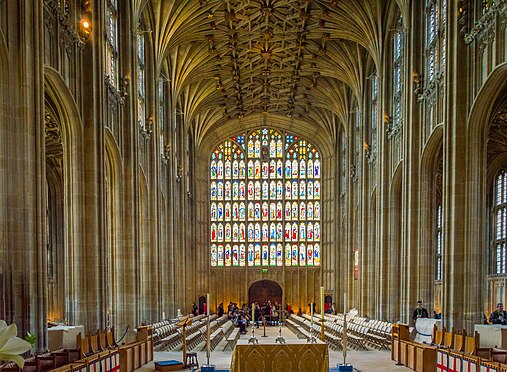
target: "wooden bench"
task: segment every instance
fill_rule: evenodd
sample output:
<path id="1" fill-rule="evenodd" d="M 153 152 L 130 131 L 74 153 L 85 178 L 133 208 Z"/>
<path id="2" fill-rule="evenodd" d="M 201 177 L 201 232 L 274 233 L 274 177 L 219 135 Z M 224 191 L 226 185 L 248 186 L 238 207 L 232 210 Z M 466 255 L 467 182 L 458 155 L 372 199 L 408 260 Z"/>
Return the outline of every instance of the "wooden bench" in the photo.
<path id="1" fill-rule="evenodd" d="M 235 328 L 232 332 L 226 339 L 226 344 L 223 350 L 224 352 L 229 346 L 230 348 L 230 350 L 234 350 L 234 348 L 240 335 L 239 330 L 239 328 Z"/>

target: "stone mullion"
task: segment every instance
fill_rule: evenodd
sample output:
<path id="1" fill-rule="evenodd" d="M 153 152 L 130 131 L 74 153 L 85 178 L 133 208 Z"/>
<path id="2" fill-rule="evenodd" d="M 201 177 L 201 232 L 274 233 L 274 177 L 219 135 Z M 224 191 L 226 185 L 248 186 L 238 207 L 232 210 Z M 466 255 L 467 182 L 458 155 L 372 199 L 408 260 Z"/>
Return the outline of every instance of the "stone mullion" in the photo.
<path id="1" fill-rule="evenodd" d="M 120 313 L 112 315 L 113 323 L 119 326 L 116 330 L 116 338 L 120 337 L 127 325 L 134 326 L 138 324 L 139 314 L 138 304 L 139 300 L 137 278 L 139 278 L 137 266 L 139 261 L 138 251 L 139 247 L 139 240 L 138 221 L 139 216 L 138 199 L 139 201 L 137 142 L 138 131 L 137 126 L 132 124 L 137 122 L 133 107 L 134 103 L 129 97 L 136 97 L 136 86 L 130 79 L 126 89 L 128 94 L 124 104 L 121 108 L 119 124 L 121 129 L 122 146 L 120 150 L 123 156 L 123 160 L 120 184 L 120 209 L 122 225 L 122 238 L 119 244 L 118 254 L 122 260 L 116 264 L 114 269 L 119 280 L 117 298 L 122 299 L 117 306 Z M 119 37 L 120 53 L 123 63 L 119 66 L 119 71 L 130 71 L 129 57 L 132 46 L 131 38 L 123 36 L 123 30 L 131 30 L 126 10 L 120 9 L 120 19 L 124 19 L 119 28 Z M 100 4 L 101 8 L 97 16 L 105 15 L 104 4 Z M 104 38 L 100 36 L 100 48 L 102 52 L 104 45 Z M 102 31 L 96 35 L 103 35 Z M 134 335 L 130 332 L 129 338 Z"/>
<path id="2" fill-rule="evenodd" d="M 346 189 L 347 191 L 343 199 L 344 204 L 343 207 L 346 212 L 347 210 L 345 224 L 345 237 L 343 237 L 344 246 L 341 247 L 340 253 L 342 257 L 342 263 L 341 270 L 344 284 L 342 293 L 346 293 L 347 308 L 351 308 L 353 303 L 350 299 L 353 299 L 353 274 L 352 247 L 354 243 L 354 232 L 353 234 L 355 219 L 354 192 L 353 188 L 354 184 L 352 180 L 352 166 L 353 166 L 355 142 L 352 134 L 355 127 L 354 122 L 351 115 L 347 115 L 348 136 L 347 141 L 347 158 L 348 170 L 346 179 L 347 185 Z"/>
<path id="3" fill-rule="evenodd" d="M 403 183 L 403 200 L 402 204 L 403 212 L 402 220 L 404 224 L 401 245 L 404 255 L 402 275 L 404 287 L 401 300 L 401 310 L 402 318 L 405 322 L 409 322 L 412 308 L 419 299 L 428 304 L 432 298 L 428 297 L 421 297 L 422 293 L 433 281 L 419 280 L 421 273 L 431 267 L 433 261 L 420 257 L 418 229 L 420 225 L 419 214 L 420 205 L 419 201 L 420 177 L 420 151 L 421 125 L 419 111 L 420 106 L 414 93 L 416 83 L 411 73 L 418 70 L 420 58 L 421 33 L 410 33 L 410 38 L 406 32 L 405 61 L 405 74 L 404 78 L 405 111 L 405 123 L 403 133 L 403 162 L 404 166 Z M 418 16 L 422 13 L 413 4 L 412 23 L 420 22 Z"/>
<path id="4" fill-rule="evenodd" d="M 335 212 L 333 207 L 334 195 L 339 195 L 333 192 L 334 187 L 333 179 L 337 179 L 333 175 L 333 167 L 336 157 L 327 157 L 322 159 L 323 168 L 321 173 L 322 177 L 321 216 L 322 229 L 321 240 L 321 282 L 325 289 L 326 293 L 336 293 L 336 288 L 333 280 L 335 256 L 337 255 L 337 247 L 332 243 L 337 241 L 336 235 L 333 234 L 333 222 L 338 220 L 334 218 Z M 335 301 L 334 295 L 332 300 Z"/>
<path id="5" fill-rule="evenodd" d="M 15 41 L 9 51 L 9 65 L 16 66 L 5 78 L 13 87 L 3 99 L 14 100 L 11 104 L 12 108 L 2 107 L 8 118 L 4 124 L 9 142 L 6 147 L 5 186 L 5 224 L 6 232 L 4 245 L 8 248 L 3 252 L 6 264 L 2 271 L 5 281 L 4 297 L 5 301 L 0 312 L 5 312 L 5 320 L 16 323 L 18 327 L 18 335 L 24 335 L 27 331 L 41 335 L 37 340 L 37 349 L 43 350 L 47 343 L 46 331 L 47 272 L 46 247 L 45 184 L 38 181 L 45 178 L 45 173 L 43 104 L 43 62 L 37 56 L 42 56 L 40 34 L 42 19 L 42 4 L 27 2 L 13 7 L 8 7 L 10 30 L 19 30 L 19 34 L 10 35 Z M 33 49 L 39 51 L 35 57 L 32 53 Z"/>
<path id="6" fill-rule="evenodd" d="M 457 7 L 449 7 L 448 30 L 447 40 L 448 52 L 446 90 L 448 112 L 444 122 L 443 159 L 444 174 L 443 185 L 443 242 L 445 247 L 443 261 L 443 318 L 444 324 L 449 330 L 452 326 L 459 330 L 464 327 L 471 332 L 475 319 L 470 318 L 472 314 L 466 312 L 466 301 L 475 306 L 480 304 L 481 274 L 477 267 L 477 262 L 468 261 L 472 257 L 467 253 L 465 233 L 467 227 L 464 216 L 466 216 L 466 169 L 463 165 L 463 159 L 467 159 L 466 146 L 466 95 L 460 93 L 466 90 L 467 82 L 467 64 L 463 57 L 468 55 L 466 47 L 459 32 L 460 26 L 458 22 Z M 459 283 L 464 283 L 460 291 L 454 287 Z M 475 268 L 467 273 L 466 265 Z M 479 245 L 473 249 L 480 249 Z"/>
<path id="7" fill-rule="evenodd" d="M 32 259 L 36 274 L 35 282 L 36 298 L 35 304 L 29 306 L 32 310 L 28 313 L 30 318 L 29 326 L 24 325 L 23 335 L 27 332 L 33 332 L 41 336 L 37 338 L 36 348 L 41 351 L 47 349 L 47 303 L 48 299 L 47 280 L 47 255 L 46 216 L 46 185 L 36 180 L 45 178 L 46 171 L 45 166 L 45 156 L 35 156 L 39 160 L 34 170 L 35 179 L 34 225 L 36 248 Z M 44 73 L 43 50 L 43 36 L 44 32 L 43 11 L 43 5 L 38 2 L 33 4 L 33 8 L 29 5 L 23 9 L 26 13 L 28 27 L 33 27 L 31 37 L 33 37 L 32 44 L 33 50 L 37 50 L 33 63 L 34 80 L 32 83 L 34 88 L 33 121 L 26 121 L 35 123 L 34 133 L 35 137 L 35 151 L 40 153 L 45 147 L 44 111 L 44 90 L 43 77 Z M 30 50 L 29 43 L 26 50 Z M 29 14 L 31 8 L 33 13 Z M 30 295 L 31 299 L 35 298 Z M 29 19 L 30 15 L 33 19 Z"/>
<path id="8" fill-rule="evenodd" d="M 388 282 L 389 264 L 389 216 L 390 212 L 389 205 L 389 189 L 391 172 L 389 167 L 384 165 L 390 164 L 389 150 L 387 151 L 389 142 L 388 141 L 385 129 L 385 122 L 382 122 L 377 131 L 379 145 L 378 150 L 377 172 L 378 176 L 377 186 L 378 188 L 377 197 L 376 214 L 378 217 L 376 222 L 378 235 L 377 244 L 377 253 L 378 264 L 376 272 L 379 280 L 376 317 L 380 319 L 392 321 L 392 317 L 389 311 L 390 307 Z M 388 68 L 384 67 L 384 71 L 378 76 L 378 95 L 379 119 L 384 117 L 385 113 L 390 111 L 386 106 L 388 100 L 385 99 L 388 91 L 385 77 Z M 385 60 L 389 57 L 384 56 L 384 66 L 386 65 Z"/>

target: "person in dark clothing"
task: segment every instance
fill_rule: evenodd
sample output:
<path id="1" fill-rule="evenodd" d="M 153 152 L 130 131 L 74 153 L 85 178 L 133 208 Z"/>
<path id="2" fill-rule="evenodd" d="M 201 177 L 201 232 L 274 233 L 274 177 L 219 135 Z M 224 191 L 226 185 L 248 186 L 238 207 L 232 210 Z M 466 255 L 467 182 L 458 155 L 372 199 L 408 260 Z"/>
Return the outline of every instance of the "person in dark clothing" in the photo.
<path id="1" fill-rule="evenodd" d="M 217 310 L 217 315 L 219 318 L 223 316 L 224 314 L 224 310 L 223 303 L 220 303 Z"/>
<path id="2" fill-rule="evenodd" d="M 423 306 L 422 301 L 417 301 L 417 306 L 413 314 L 413 318 L 414 324 L 418 318 L 428 318 L 428 311 Z"/>
<path id="3" fill-rule="evenodd" d="M 502 303 L 498 303 L 495 311 L 492 312 L 490 316 L 489 320 L 491 324 L 495 324 L 506 325 L 507 323 L 507 312 L 503 310 L 503 305 Z"/>
<path id="4" fill-rule="evenodd" d="M 197 305 L 196 306 L 195 301 L 192 306 L 192 314 L 195 316 L 199 315 L 199 313 Z"/>
<path id="5" fill-rule="evenodd" d="M 237 323 L 239 325 L 240 333 L 240 334 L 244 334 L 243 335 L 247 333 L 247 323 L 245 319 L 244 319 L 242 315 L 239 315 Z"/>

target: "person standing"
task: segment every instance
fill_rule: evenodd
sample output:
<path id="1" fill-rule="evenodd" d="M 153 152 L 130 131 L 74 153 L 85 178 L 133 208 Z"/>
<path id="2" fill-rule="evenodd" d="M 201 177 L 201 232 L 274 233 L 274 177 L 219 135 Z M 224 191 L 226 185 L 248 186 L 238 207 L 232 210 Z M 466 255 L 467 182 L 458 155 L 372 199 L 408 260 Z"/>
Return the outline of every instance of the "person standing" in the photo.
<path id="1" fill-rule="evenodd" d="M 491 324 L 495 324 L 506 325 L 507 323 L 507 312 L 503 310 L 503 303 L 498 303 L 496 307 L 496 310 L 491 313 L 489 320 Z"/>
<path id="2" fill-rule="evenodd" d="M 217 314 L 219 318 L 223 316 L 224 314 L 224 310 L 223 303 L 220 303 L 217 310 Z"/>
<path id="3" fill-rule="evenodd" d="M 417 306 L 413 314 L 413 318 L 414 324 L 418 318 L 428 318 L 428 311 L 423 306 L 422 301 L 417 301 Z"/>

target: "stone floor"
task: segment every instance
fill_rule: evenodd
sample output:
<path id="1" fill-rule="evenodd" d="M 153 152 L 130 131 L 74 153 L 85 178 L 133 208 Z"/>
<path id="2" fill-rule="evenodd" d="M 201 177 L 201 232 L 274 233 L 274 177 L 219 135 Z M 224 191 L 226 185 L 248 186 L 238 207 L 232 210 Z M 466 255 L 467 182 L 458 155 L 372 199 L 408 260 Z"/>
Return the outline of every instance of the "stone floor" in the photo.
<path id="1" fill-rule="evenodd" d="M 376 350 L 362 351 L 349 350 L 347 353 L 346 362 L 353 365 L 354 369 L 361 372 L 381 372 L 404 372 L 412 370 L 403 366 L 396 366 L 390 356 L 390 351 L 380 351 Z M 221 351 L 225 345 L 222 341 L 215 350 L 211 352 L 210 360 L 210 364 L 215 365 L 217 370 L 228 370 L 230 366 L 232 351 Z M 169 360 L 182 360 L 182 351 L 169 351 L 167 352 L 155 352 L 154 357 L 154 361 Z M 330 368 L 334 368 L 339 363 L 343 363 L 343 351 L 338 352 L 329 349 Z M 276 338 L 278 335 L 279 327 L 267 327 L 266 332 L 267 340 Z M 292 339 L 297 339 L 297 336 L 291 332 L 288 328 L 282 326 L 282 334 L 288 343 Z M 197 353 L 200 366 L 207 363 L 206 351 L 201 351 Z M 154 362 L 151 362 L 146 365 L 138 369 L 139 372 L 149 372 L 154 370 Z M 257 332 L 257 336 L 262 343 L 262 328 Z M 247 340 L 252 334 L 241 335 L 241 339 Z"/>

